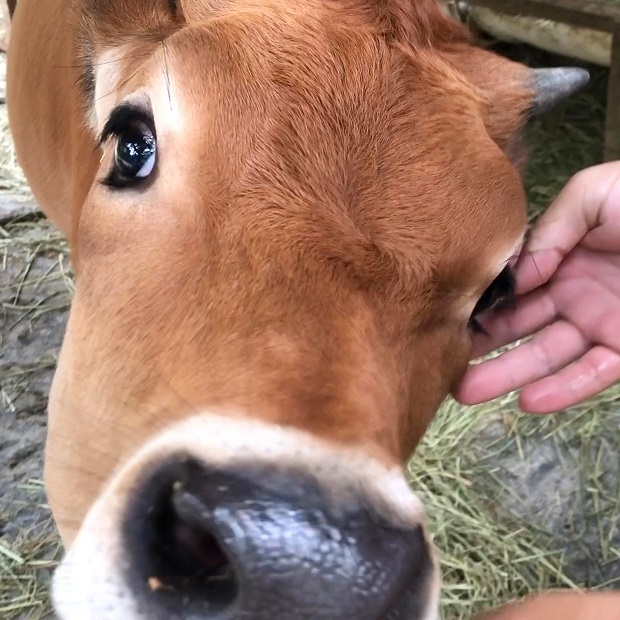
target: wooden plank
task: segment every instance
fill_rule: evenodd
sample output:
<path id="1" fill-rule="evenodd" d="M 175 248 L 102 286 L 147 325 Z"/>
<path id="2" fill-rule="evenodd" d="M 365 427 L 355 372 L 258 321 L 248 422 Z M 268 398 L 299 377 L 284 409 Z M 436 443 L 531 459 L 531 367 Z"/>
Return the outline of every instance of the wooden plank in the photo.
<path id="1" fill-rule="evenodd" d="M 611 65 L 608 78 L 605 143 L 604 161 L 611 161 L 620 160 L 620 31 L 613 36 L 612 44 Z"/>
<path id="2" fill-rule="evenodd" d="M 620 30 L 620 5 L 600 0 L 470 0 L 471 6 L 485 7 L 504 14 L 527 16 L 550 20 L 590 29 L 613 33 Z"/>
<path id="3" fill-rule="evenodd" d="M 620 3 L 613 3 L 603 0 L 471 0 L 471 6 L 484 7 L 505 14 L 539 18 L 613 34 L 612 45 L 611 64 L 608 81 L 604 161 L 620 161 Z"/>

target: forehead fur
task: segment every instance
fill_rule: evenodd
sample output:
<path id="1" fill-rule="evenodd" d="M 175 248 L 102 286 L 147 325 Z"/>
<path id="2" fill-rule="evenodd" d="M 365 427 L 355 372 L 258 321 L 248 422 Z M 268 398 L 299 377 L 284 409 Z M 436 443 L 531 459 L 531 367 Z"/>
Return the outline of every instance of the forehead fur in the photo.
<path id="1" fill-rule="evenodd" d="M 312 245 L 323 259 L 328 252 L 336 264 L 355 270 L 365 285 L 394 277 L 404 283 L 402 267 L 415 261 L 415 281 L 428 283 L 436 267 L 429 258 L 442 256 L 450 220 L 457 216 L 460 203 L 467 202 L 466 192 L 510 205 L 511 196 L 491 196 L 485 185 L 501 166 L 489 165 L 498 154 L 485 130 L 484 116 L 490 93 L 476 85 L 458 65 L 478 59 L 461 27 L 443 16 L 433 1 L 382 2 L 367 0 L 309 0 L 287 3 L 270 0 L 232 0 L 218 3 L 217 12 L 208 1 L 186 0 L 177 6 L 165 0 L 146 2 L 115 0 L 90 0 L 90 14 L 83 23 L 82 39 L 99 51 L 136 42 L 135 65 L 166 56 L 166 75 L 185 93 L 182 107 L 187 118 L 202 118 L 209 108 L 209 140 L 193 139 L 193 149 L 208 144 L 208 152 L 196 152 L 187 161 L 220 170 L 223 193 L 232 192 L 238 213 L 251 213 L 262 204 L 261 224 L 271 237 L 281 234 L 282 248 Z M 494 116 L 509 136 L 519 124 L 519 105 L 509 106 L 505 116 Z M 446 169 L 465 166 L 474 171 L 456 170 L 455 181 L 445 177 Z M 206 129 L 193 124 L 194 137 Z M 442 209 L 429 211 L 429 204 L 440 204 Z M 424 226 L 427 217 L 433 217 L 434 226 Z M 501 179 L 494 187 L 510 189 Z M 194 175 L 197 192 L 202 175 Z M 260 245 L 260 231 L 252 232 Z M 488 174 L 474 173 L 489 167 Z"/>
<path id="2" fill-rule="evenodd" d="M 377 40 L 415 55 L 425 51 L 439 59 L 446 61 L 486 98 L 485 124 L 490 135 L 499 145 L 518 164 L 523 114 L 532 95 L 522 87 L 525 67 L 472 46 L 468 29 L 445 15 L 440 9 L 437 0 L 300 0 L 288 2 L 272 0 L 84 0 L 84 4 L 77 3 L 79 14 L 74 14 L 72 21 L 75 30 L 81 69 L 81 83 L 86 115 L 91 116 L 95 91 L 95 69 L 102 53 L 123 45 L 123 73 L 130 73 L 126 81 L 140 74 L 144 62 L 176 32 L 198 22 L 225 21 L 244 14 L 288 28 L 287 43 L 296 43 L 301 54 L 307 56 L 313 37 L 330 27 L 343 33 L 350 31 L 373 37 Z M 351 53 L 351 50 L 331 49 L 332 54 Z M 247 39 L 239 43 L 247 48 Z M 249 47 L 254 51 L 255 41 Z"/>
<path id="3" fill-rule="evenodd" d="M 132 42 L 144 44 L 160 42 L 185 25 L 219 16 L 251 11 L 256 12 L 267 11 L 282 17 L 304 14 L 313 14 L 325 23 L 338 23 L 383 36 L 388 40 L 406 42 L 417 47 L 468 41 L 468 29 L 443 15 L 435 0 L 306 0 L 302 2 L 284 2 L 272 0 L 86 0 L 83 6 L 77 3 L 79 13 L 73 16 L 82 62 L 82 85 L 88 101 L 93 102 L 96 56 L 107 48 Z"/>
<path id="4" fill-rule="evenodd" d="M 88 115 L 93 104 L 95 92 L 95 72 L 98 56 L 110 48 L 130 43 L 142 44 L 142 49 L 136 46 L 135 62 L 139 63 L 152 49 L 152 45 L 163 41 L 183 24 L 176 0 L 86 0 L 83 5 L 75 2 L 75 10 L 72 20 L 78 47 L 77 51 L 81 66 L 80 75 L 80 84 L 84 98 L 84 105 Z"/>

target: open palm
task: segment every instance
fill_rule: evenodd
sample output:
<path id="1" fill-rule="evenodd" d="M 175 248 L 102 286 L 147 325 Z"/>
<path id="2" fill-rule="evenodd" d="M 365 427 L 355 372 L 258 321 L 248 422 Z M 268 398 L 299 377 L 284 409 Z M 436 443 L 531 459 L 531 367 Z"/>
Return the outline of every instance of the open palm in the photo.
<path id="1" fill-rule="evenodd" d="M 458 400 L 466 404 L 480 403 L 521 388 L 520 405 L 523 410 L 532 413 L 548 413 L 564 409 L 596 394 L 620 380 L 620 163 L 613 163 L 591 168 L 574 177 L 542 219 L 519 261 L 517 272 L 519 298 L 514 310 L 502 312 L 482 322 L 489 336 L 476 335 L 473 345 L 473 357 L 480 357 L 500 347 L 533 335 L 530 339 L 500 356 L 469 368 L 455 395 Z"/>

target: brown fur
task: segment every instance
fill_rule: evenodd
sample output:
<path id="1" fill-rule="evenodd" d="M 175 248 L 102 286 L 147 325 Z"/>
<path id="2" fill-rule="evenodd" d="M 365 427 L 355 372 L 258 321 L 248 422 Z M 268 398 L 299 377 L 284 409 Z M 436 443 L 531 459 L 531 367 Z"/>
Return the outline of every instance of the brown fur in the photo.
<path id="1" fill-rule="evenodd" d="M 10 120 L 20 161 L 43 210 L 68 235 L 77 276 L 77 290 L 51 396 L 46 478 L 50 502 L 65 543 L 70 544 L 90 506 L 117 467 L 160 429 L 209 406 L 308 431 L 328 443 L 358 447 L 385 462 L 402 464 L 418 443 L 438 406 L 465 369 L 469 351 L 468 314 L 522 235 L 525 225 L 525 200 L 519 176 L 521 132 L 529 99 L 525 68 L 472 46 L 465 29 L 444 17 L 432 0 L 261 0 L 19 0 L 8 62 Z M 111 166 L 112 143 L 98 151 L 93 127 L 97 76 L 109 51 L 117 50 L 112 67 L 117 101 L 142 89 L 151 95 L 156 122 L 165 117 L 166 93 L 176 115 L 159 135 L 158 168 L 151 184 L 142 191 L 110 192 L 97 183 Z M 556 617 L 589 620 L 595 616 L 576 613 L 569 598 L 558 597 L 499 612 L 497 619 Z"/>
<path id="2" fill-rule="evenodd" d="M 159 429 L 192 411 L 211 405 L 237 407 L 263 419 L 305 429 L 332 442 L 360 445 L 387 461 L 404 462 L 419 441 L 439 404 L 464 370 L 469 350 L 466 303 L 471 305 L 502 267 L 495 262 L 517 242 L 525 225 L 525 202 L 518 172 L 503 151 L 518 137 L 529 100 L 524 67 L 470 46 L 466 31 L 442 15 L 434 2 L 378 1 L 181 1 L 174 13 L 171 1 L 80 0 L 21 1 L 16 14 L 9 63 L 9 107 L 19 158 L 45 213 L 69 236 L 77 277 L 77 291 L 52 393 L 46 472 L 50 499 L 62 532 L 70 539 L 112 469 Z M 111 166 L 111 145 L 96 153 L 95 134 L 85 126 L 94 101 L 94 72 L 101 53 L 119 46 L 117 99 L 168 79 L 183 102 L 183 120 L 192 133 L 160 137 L 157 179 L 143 192 L 110 193 L 96 182 Z M 67 495 L 67 485 L 80 493 Z"/>

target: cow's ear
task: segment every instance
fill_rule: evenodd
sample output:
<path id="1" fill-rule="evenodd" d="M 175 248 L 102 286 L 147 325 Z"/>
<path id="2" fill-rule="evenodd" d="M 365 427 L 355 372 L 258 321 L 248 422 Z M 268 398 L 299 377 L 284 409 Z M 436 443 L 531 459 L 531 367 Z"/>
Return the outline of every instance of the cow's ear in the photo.
<path id="1" fill-rule="evenodd" d="M 528 120 L 541 116 L 586 86 L 589 81 L 589 72 L 585 69 L 577 67 L 562 67 L 533 69 L 484 49 L 471 46 L 461 46 L 446 50 L 447 57 L 470 81 L 485 93 L 494 107 L 498 107 L 516 99 L 526 101 L 524 112 Z"/>
<path id="2" fill-rule="evenodd" d="M 455 45 L 444 48 L 445 59 L 465 76 L 467 80 L 479 90 L 485 102 L 485 123 L 491 136 L 504 149 L 508 149 L 527 122 L 544 114 L 585 86 L 589 80 L 589 73 L 584 69 L 572 67 L 564 67 L 544 69 L 533 69 L 489 51 L 472 45 Z"/>
<path id="3" fill-rule="evenodd" d="M 490 135 L 502 148 L 526 124 L 534 93 L 528 88 L 529 69 L 522 64 L 514 62 L 472 45 L 454 47 L 446 49 L 446 58 L 479 92 L 483 105 L 484 122 Z"/>
<path id="4" fill-rule="evenodd" d="M 586 86 L 590 78 L 589 72 L 585 69 L 577 67 L 559 67 L 555 68 L 530 69 L 527 81 L 527 86 L 533 93 L 532 101 L 528 112 L 531 119 L 542 115 L 553 108 L 560 102 L 566 99 Z"/>

